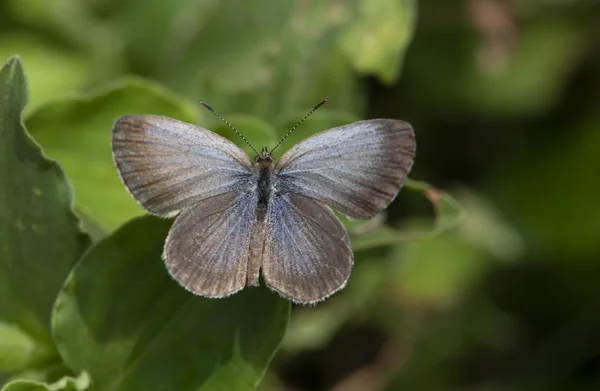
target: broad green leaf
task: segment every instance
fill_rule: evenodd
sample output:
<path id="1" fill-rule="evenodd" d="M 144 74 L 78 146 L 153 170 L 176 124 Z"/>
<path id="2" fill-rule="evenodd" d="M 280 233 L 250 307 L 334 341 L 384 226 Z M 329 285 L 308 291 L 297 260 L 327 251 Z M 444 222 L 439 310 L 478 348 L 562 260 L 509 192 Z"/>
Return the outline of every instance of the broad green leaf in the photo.
<path id="1" fill-rule="evenodd" d="M 40 148 L 28 135 L 21 119 L 21 113 L 27 103 L 27 85 L 22 64 L 18 57 L 11 57 L 0 70 L 0 239 L 0 318 L 3 322 L 14 325 L 38 342 L 31 356 L 41 359 L 55 353 L 50 334 L 50 316 L 56 295 L 70 269 L 90 243 L 89 237 L 80 230 L 78 219 L 72 211 L 72 193 L 68 181 L 59 165 L 43 157 Z"/>
<path id="2" fill-rule="evenodd" d="M 157 79 L 189 96 L 205 100 L 223 114 L 243 112 L 273 121 L 284 113 L 314 104 L 326 94 L 332 97 L 331 107 L 353 111 L 362 109 L 361 91 L 349 61 L 337 46 L 336 39 L 343 27 L 358 17 L 347 12 L 348 7 L 343 2 L 323 1 L 307 4 L 258 0 L 241 4 L 215 1 L 192 2 L 185 0 L 176 0 L 172 2 L 132 0 L 110 8 L 110 18 L 117 27 L 127 48 L 128 61 L 134 71 Z M 138 12 L 141 6 L 148 12 Z"/>
<path id="3" fill-rule="evenodd" d="M 160 114 L 193 123 L 197 120 L 197 107 L 155 84 L 139 79 L 125 79 L 111 85 L 102 91 L 86 96 L 80 96 L 57 100 L 42 106 L 32 113 L 27 120 L 28 127 L 35 138 L 42 146 L 49 157 L 55 159 L 62 165 L 72 181 L 77 195 L 77 209 L 80 213 L 98 224 L 101 229 L 112 230 L 130 218 L 144 214 L 143 210 L 127 192 L 121 182 L 113 164 L 111 148 L 111 132 L 113 123 L 119 116 L 127 114 Z"/>
<path id="4" fill-rule="evenodd" d="M 233 3 L 221 2 L 218 10 L 189 45 L 194 48 L 186 52 L 191 55 L 187 59 L 192 65 L 182 73 L 168 72 L 180 80 L 175 82 L 194 96 L 201 96 L 224 112 L 246 112 L 273 121 L 279 120 L 281 116 L 304 107 L 308 109 L 325 96 L 331 96 L 329 107 L 354 111 L 362 109 L 362 101 L 357 81 L 348 61 L 334 46 L 334 38 L 342 22 L 333 17 L 336 6 L 329 2 L 319 2 L 303 7 L 296 7 L 290 2 L 279 2 L 275 8 L 273 2 L 261 0 L 241 6 Z M 261 29 L 246 29 L 246 25 L 256 23 L 261 20 Z"/>
<path id="5" fill-rule="evenodd" d="M 348 3 L 353 4 L 351 12 L 355 14 L 355 21 L 349 23 L 339 40 L 339 44 L 343 52 L 347 54 L 354 68 L 359 72 L 376 74 L 384 83 L 393 83 L 400 72 L 404 54 L 412 38 L 416 22 L 416 0 L 356 0 Z"/>
<path id="6" fill-rule="evenodd" d="M 248 288 L 228 298 L 209 299 L 191 295 L 170 277 L 161 258 L 163 243 L 171 222 L 147 216 L 133 220 L 96 245 L 83 257 L 67 280 L 56 304 L 53 320 L 54 335 L 61 354 L 66 363 L 76 372 L 87 370 L 98 388 L 104 390 L 145 390 L 154 389 L 177 390 L 252 390 L 259 382 L 285 331 L 289 314 L 290 304 L 265 288 Z"/>
<path id="7" fill-rule="evenodd" d="M 78 377 L 74 378 L 67 375 L 56 382 L 51 384 L 29 380 L 15 380 L 8 383 L 0 390 L 3 391 L 82 391 L 88 389 L 90 383 L 90 379 L 88 374 L 84 372 Z"/>
<path id="8" fill-rule="evenodd" d="M 0 371 L 10 372 L 24 367 L 31 361 L 32 355 L 35 351 L 35 341 L 27 334 L 20 330 L 17 326 L 1 322 L 0 323 Z"/>

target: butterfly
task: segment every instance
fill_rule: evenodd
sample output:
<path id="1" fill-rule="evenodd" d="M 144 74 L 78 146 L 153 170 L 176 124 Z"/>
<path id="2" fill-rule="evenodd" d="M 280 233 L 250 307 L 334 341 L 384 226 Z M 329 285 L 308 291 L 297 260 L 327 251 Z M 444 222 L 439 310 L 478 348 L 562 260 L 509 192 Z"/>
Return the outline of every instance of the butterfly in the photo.
<path id="1" fill-rule="evenodd" d="M 396 197 L 413 163 L 416 146 L 413 128 L 404 121 L 389 119 L 365 120 L 323 131 L 298 143 L 276 160 L 273 153 L 285 138 L 325 102 L 327 97 L 290 130 L 273 149 L 255 150 L 247 139 L 206 103 L 200 102 L 240 135 L 256 154 L 253 162 L 242 149 L 227 139 L 206 129 L 167 117 L 154 115 L 125 115 L 115 122 L 112 132 L 112 148 L 115 165 L 124 185 L 143 208 L 152 214 L 164 217 L 177 217 L 168 234 L 164 247 L 163 258 L 170 275 L 186 289 L 197 295 L 218 298 L 234 294 L 247 286 L 258 286 L 260 274 L 269 288 L 297 303 L 309 304 L 321 301 L 343 288 L 348 280 L 353 264 L 353 255 L 346 230 L 331 208 L 352 219 L 367 219 L 379 213 Z"/>

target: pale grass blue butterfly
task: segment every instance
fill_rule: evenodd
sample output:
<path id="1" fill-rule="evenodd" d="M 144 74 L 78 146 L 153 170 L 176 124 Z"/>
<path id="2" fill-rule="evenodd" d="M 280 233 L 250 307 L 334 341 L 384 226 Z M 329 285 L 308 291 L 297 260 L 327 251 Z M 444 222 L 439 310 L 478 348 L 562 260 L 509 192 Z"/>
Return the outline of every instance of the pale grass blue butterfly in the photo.
<path id="1" fill-rule="evenodd" d="M 330 207 L 353 219 L 368 219 L 384 209 L 396 196 L 413 163 L 416 146 L 413 129 L 408 123 L 390 118 L 361 121 L 323 131 L 296 144 L 276 161 L 272 153 L 294 129 L 328 99 L 324 99 L 287 133 L 271 151 L 265 147 L 259 152 L 232 126 L 205 103 L 201 103 L 229 125 L 256 153 L 254 161 L 240 148 L 227 139 L 206 129 L 166 117 L 153 115 L 126 115 L 116 120 L 112 135 L 112 148 L 115 163 L 123 182 L 136 200 L 151 214 L 166 217 L 177 216 L 166 240 L 163 257 L 169 272 L 183 287 L 197 295 L 218 298 L 236 293 L 247 285 L 258 286 L 260 273 L 269 288 L 298 303 L 309 304 L 321 301 L 345 286 L 353 265 L 353 257 L 347 232 Z"/>

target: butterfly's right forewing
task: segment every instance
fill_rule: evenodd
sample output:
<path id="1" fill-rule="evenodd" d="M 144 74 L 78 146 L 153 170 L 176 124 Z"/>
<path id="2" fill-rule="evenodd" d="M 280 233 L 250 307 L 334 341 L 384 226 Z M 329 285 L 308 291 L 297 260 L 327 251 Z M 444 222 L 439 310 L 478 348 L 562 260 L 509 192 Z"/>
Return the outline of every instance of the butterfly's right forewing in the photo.
<path id="1" fill-rule="evenodd" d="M 118 119 L 113 127 L 112 146 L 114 161 L 124 183 L 136 200 L 149 212 L 161 216 L 171 216 L 209 197 L 230 192 L 238 192 L 251 174 L 251 162 L 245 152 L 225 138 L 202 128 L 166 117 L 151 115 L 127 115 Z"/>

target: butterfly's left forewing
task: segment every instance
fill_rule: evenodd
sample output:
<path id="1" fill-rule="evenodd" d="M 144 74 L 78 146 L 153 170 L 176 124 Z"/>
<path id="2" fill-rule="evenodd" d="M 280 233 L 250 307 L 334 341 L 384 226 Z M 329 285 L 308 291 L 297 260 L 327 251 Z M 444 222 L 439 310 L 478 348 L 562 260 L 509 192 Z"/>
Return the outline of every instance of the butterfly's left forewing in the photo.
<path id="1" fill-rule="evenodd" d="M 275 185 L 278 192 L 294 192 L 323 202 L 352 218 L 369 218 L 384 209 L 395 197 L 412 165 L 416 147 L 413 130 L 409 124 L 400 120 L 377 119 L 358 122 L 321 132 L 297 144 L 282 156 L 276 167 L 277 181 Z"/>

